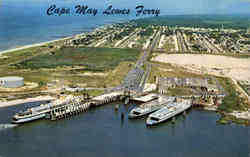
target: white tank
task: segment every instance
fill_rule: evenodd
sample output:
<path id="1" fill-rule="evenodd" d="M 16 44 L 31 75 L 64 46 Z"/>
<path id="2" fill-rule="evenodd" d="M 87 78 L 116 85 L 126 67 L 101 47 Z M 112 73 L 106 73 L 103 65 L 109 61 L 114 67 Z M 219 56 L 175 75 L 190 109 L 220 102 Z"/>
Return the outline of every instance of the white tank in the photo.
<path id="1" fill-rule="evenodd" d="M 0 77 L 0 85 L 1 87 L 10 88 L 16 88 L 24 86 L 24 78 L 22 77 L 10 76 L 8 77 Z"/>

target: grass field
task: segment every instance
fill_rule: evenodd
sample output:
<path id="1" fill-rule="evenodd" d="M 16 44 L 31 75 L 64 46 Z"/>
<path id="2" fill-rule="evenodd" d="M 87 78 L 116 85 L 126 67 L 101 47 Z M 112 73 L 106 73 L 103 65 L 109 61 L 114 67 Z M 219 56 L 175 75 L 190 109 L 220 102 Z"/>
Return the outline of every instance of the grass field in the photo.
<path id="1" fill-rule="evenodd" d="M 53 48 L 49 50 L 49 46 L 45 46 L 41 47 L 36 47 L 5 54 L 6 56 L 10 56 L 5 61 L 0 63 L 0 76 L 22 76 L 26 82 L 34 82 L 40 85 L 39 87 L 21 92 L 12 92 L 13 95 L 20 93 L 35 92 L 47 90 L 45 87 L 49 83 L 54 80 L 58 80 L 60 83 L 55 86 L 59 87 L 62 85 L 79 85 L 83 87 L 93 87 L 97 88 L 114 87 L 120 84 L 127 73 L 132 67 L 140 54 L 139 50 L 133 49 L 123 49 L 101 48 L 88 48 L 84 47 L 80 48 Z M 7 92 L 7 95 L 12 93 Z"/>
<path id="2" fill-rule="evenodd" d="M 226 114 L 226 113 L 230 113 L 235 110 L 238 111 L 244 111 L 248 108 L 250 107 L 250 106 L 246 101 L 244 98 L 240 97 L 239 91 L 238 93 L 236 90 L 236 88 L 231 80 L 227 78 L 218 77 L 217 79 L 218 79 L 225 90 L 227 95 L 225 97 L 222 101 L 222 104 L 219 105 L 218 110 L 221 114 L 221 115 L 220 119 L 217 122 L 221 124 L 228 124 L 233 123 L 240 124 L 248 126 L 250 126 L 250 121 L 245 119 L 238 119 L 235 117 L 231 115 Z"/>
<path id="3" fill-rule="evenodd" d="M 139 54 L 139 51 L 135 49 L 124 49 L 104 48 L 64 48 L 57 50 L 52 53 L 43 54 L 21 62 L 14 65 L 18 68 L 23 69 L 28 69 L 51 68 L 55 68 L 59 66 L 84 66 L 85 70 L 94 71 L 102 71 L 112 69 L 116 67 L 121 62 L 127 61 L 132 62 L 136 61 Z"/>
<path id="4" fill-rule="evenodd" d="M 230 79 L 226 78 L 219 77 L 217 78 L 220 82 L 220 83 L 225 90 L 227 95 L 225 97 L 222 102 L 222 103 L 218 108 L 219 111 L 224 112 L 231 112 L 235 110 L 244 110 L 250 106 L 245 102 L 244 98 L 240 97 L 240 96 L 239 92 L 236 91 L 236 87 L 234 86 L 232 81 Z"/>
<path id="5" fill-rule="evenodd" d="M 9 57 L 7 58 L 0 58 L 0 66 L 2 65 L 19 62 L 26 59 L 33 57 L 37 55 L 42 55 L 40 54 L 48 53 L 57 49 L 62 46 L 63 42 L 64 41 L 55 41 L 55 42 L 47 44 L 40 46 L 33 47 L 29 48 L 26 48 L 21 50 L 17 50 L 12 52 L 4 53 L 3 56 Z"/>
<path id="6" fill-rule="evenodd" d="M 102 82 L 104 87 L 108 85 L 108 86 L 113 87 L 119 85 L 123 79 L 127 74 L 134 64 L 132 63 L 134 62 L 122 62 L 112 71 L 108 72 L 108 76 L 104 78 L 106 79 Z"/>
<path id="7" fill-rule="evenodd" d="M 155 83 L 154 80 L 154 76 L 163 77 L 178 77 L 182 78 L 187 77 L 199 78 L 203 78 L 206 76 L 193 73 L 188 72 L 183 68 L 179 67 L 166 63 L 152 62 L 152 68 L 151 72 L 149 76 L 148 83 Z"/>

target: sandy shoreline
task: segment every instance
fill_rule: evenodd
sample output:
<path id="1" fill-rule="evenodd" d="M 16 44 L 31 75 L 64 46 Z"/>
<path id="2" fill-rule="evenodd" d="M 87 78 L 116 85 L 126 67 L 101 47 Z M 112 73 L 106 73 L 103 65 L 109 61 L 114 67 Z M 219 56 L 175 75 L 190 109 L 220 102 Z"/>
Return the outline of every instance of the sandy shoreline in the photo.
<path id="1" fill-rule="evenodd" d="M 53 40 L 39 43 L 32 44 L 23 46 L 16 48 L 6 50 L 0 51 L 0 55 L 6 53 L 12 52 L 25 49 L 35 47 L 41 46 L 55 42 L 65 40 L 73 37 L 74 36 L 69 36 L 69 37 L 58 39 Z"/>
<path id="2" fill-rule="evenodd" d="M 44 42 L 36 43 L 28 45 L 26 45 L 19 47 L 6 50 L 0 51 L 0 55 L 6 53 L 17 51 L 29 48 L 41 46 L 52 43 L 65 40 L 72 38 L 76 36 L 77 36 L 85 34 L 86 33 L 81 33 L 77 34 L 69 36 L 62 38 L 57 39 Z"/>
<path id="3" fill-rule="evenodd" d="M 0 102 L 0 108 L 12 106 L 25 103 L 37 102 L 42 101 L 48 101 L 55 100 L 55 98 L 50 96 L 41 96 L 33 98 L 21 99 L 10 101 L 4 102 Z"/>
<path id="4" fill-rule="evenodd" d="M 75 35 L 70 35 L 66 37 L 62 38 L 60 38 L 53 40 L 42 42 L 38 43 L 30 44 L 15 48 L 7 49 L 8 50 L 3 50 L 1 51 L 0 49 L 0 55 L 6 53 L 16 51 L 25 49 L 35 47 L 41 46 L 55 42 L 60 41 L 66 40 L 71 38 L 85 34 L 87 32 L 81 32 L 83 33 L 73 34 Z M 97 27 L 92 30 L 93 31 L 98 28 L 101 28 L 106 26 L 110 24 L 104 24 L 103 26 Z"/>

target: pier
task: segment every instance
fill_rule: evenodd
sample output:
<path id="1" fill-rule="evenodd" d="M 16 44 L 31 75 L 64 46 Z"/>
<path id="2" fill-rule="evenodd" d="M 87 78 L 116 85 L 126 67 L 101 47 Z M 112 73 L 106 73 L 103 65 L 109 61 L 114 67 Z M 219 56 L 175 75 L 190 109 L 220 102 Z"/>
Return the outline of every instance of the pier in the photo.
<path id="1" fill-rule="evenodd" d="M 150 94 L 142 96 L 132 98 L 133 101 L 137 101 L 145 103 L 153 100 L 158 99 L 158 95 L 156 94 Z"/>
<path id="2" fill-rule="evenodd" d="M 92 100 L 95 106 L 99 106 L 105 104 L 115 101 L 122 100 L 127 96 L 124 92 L 111 92 L 113 93 L 104 94 L 93 98 Z"/>
<path id="3" fill-rule="evenodd" d="M 105 94 L 95 97 L 91 99 L 85 99 L 85 98 L 81 96 L 73 97 L 67 101 L 61 104 L 54 106 L 51 107 L 51 110 L 46 117 L 53 121 L 56 120 L 62 119 L 73 116 L 86 111 L 90 108 L 99 106 L 110 103 L 116 101 L 120 101 L 127 98 L 129 96 L 125 93 L 127 92 L 114 92 L 106 94 Z"/>
<path id="4" fill-rule="evenodd" d="M 128 104 L 130 100 L 140 102 L 144 104 L 147 104 L 152 107 L 156 107 L 160 104 L 163 104 L 168 102 L 167 97 L 154 93 L 148 94 L 144 93 L 134 93 L 133 91 L 125 90 L 119 90 L 110 92 L 94 97 L 90 98 L 91 97 L 86 97 L 86 95 L 76 96 L 69 95 L 65 97 L 60 97 L 63 99 L 58 99 L 48 104 L 49 107 L 45 114 L 45 118 L 54 121 L 66 118 L 77 115 L 81 113 L 85 112 L 91 108 L 100 106 L 111 103 L 117 101 L 124 101 L 124 104 Z M 190 99 L 190 97 L 175 97 L 174 96 L 175 100 L 173 100 L 178 102 L 178 99 Z"/>
<path id="5" fill-rule="evenodd" d="M 81 98 L 83 97 L 74 97 L 73 99 L 68 102 L 61 104 L 52 108 L 47 118 L 50 118 L 51 121 L 56 120 L 66 118 L 70 116 L 76 115 L 87 110 L 91 105 L 91 103 L 87 101 L 83 102 L 85 100 Z"/>

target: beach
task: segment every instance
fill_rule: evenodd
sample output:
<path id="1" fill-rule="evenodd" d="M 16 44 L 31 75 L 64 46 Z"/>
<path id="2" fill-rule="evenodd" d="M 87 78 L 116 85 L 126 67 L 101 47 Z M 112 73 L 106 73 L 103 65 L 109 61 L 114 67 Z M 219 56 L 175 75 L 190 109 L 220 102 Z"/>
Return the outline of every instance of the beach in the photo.
<path id="1" fill-rule="evenodd" d="M 34 44 L 27 45 L 15 48 L 2 51 L 0 51 L 0 55 L 6 53 L 17 51 L 30 48 L 41 46 L 48 44 L 49 44 L 60 41 L 66 40 L 71 38 L 74 36 L 69 36 L 69 37 L 58 39 L 45 42 L 38 43 Z"/>
<path id="2" fill-rule="evenodd" d="M 32 98 L 21 99 L 9 101 L 0 102 L 0 108 L 12 106 L 20 104 L 29 103 L 41 101 L 50 101 L 55 100 L 55 98 L 50 96 L 41 96 Z"/>

